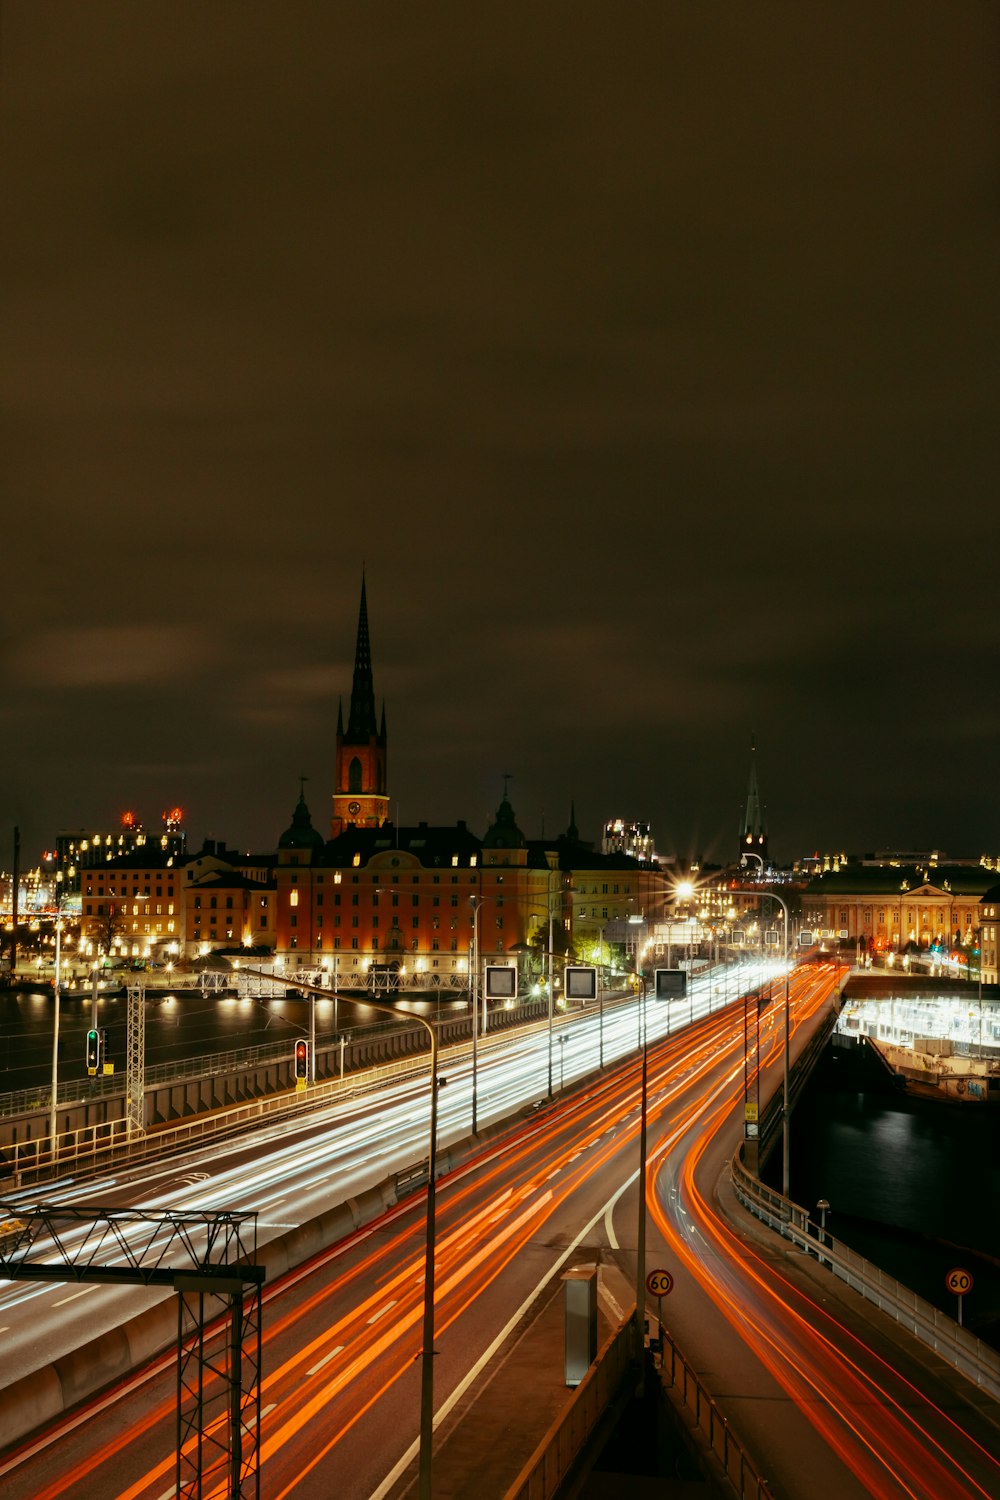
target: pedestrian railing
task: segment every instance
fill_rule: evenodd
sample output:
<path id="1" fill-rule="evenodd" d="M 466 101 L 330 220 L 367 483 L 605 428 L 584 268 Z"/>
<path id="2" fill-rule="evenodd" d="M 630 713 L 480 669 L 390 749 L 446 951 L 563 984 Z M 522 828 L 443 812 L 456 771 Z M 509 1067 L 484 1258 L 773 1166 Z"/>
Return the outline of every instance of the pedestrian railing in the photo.
<path id="1" fill-rule="evenodd" d="M 742 1146 L 732 1160 L 732 1179 L 738 1198 L 753 1214 L 809 1254 L 875 1306 L 879 1308 L 991 1396 L 1000 1400 L 1000 1354 L 940 1310 L 829 1234 L 823 1225 L 812 1223 L 808 1211 L 760 1181 L 748 1171 L 742 1159 Z"/>
<path id="2" fill-rule="evenodd" d="M 671 1337 L 661 1328 L 661 1382 L 691 1417 L 695 1426 L 707 1441 L 709 1450 L 721 1467 L 740 1500 L 773 1500 L 772 1492 L 766 1480 L 762 1477 L 719 1406 Z"/>

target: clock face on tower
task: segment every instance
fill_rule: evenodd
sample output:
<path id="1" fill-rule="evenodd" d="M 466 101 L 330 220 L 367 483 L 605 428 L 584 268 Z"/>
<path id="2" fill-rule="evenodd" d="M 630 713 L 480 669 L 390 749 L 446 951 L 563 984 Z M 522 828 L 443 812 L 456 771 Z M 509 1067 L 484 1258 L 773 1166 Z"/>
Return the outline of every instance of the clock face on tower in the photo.
<path id="1" fill-rule="evenodd" d="M 353 815 L 356 815 L 360 810 L 360 803 L 357 801 L 351 801 L 348 805 L 348 812 Z"/>

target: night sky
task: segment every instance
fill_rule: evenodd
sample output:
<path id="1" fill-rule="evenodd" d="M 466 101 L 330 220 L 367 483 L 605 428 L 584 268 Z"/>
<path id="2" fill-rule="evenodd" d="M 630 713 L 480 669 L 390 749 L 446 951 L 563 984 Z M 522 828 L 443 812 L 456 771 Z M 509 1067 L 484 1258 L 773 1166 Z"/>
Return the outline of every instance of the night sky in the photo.
<path id="1" fill-rule="evenodd" d="M 304 788 L 317 827 L 329 820 L 338 700 L 349 696 L 362 568 L 366 574 L 377 700 L 386 702 L 393 816 L 486 827 L 505 785 L 526 835 L 564 829 L 573 799 L 582 837 L 613 815 L 651 820 L 660 853 L 727 861 L 734 853 L 753 736 L 774 854 L 899 847 L 1000 854 L 1000 506 L 998 495 L 998 9 L 987 3 L 680 3 L 330 4 L 323 0 L 1 0 L 0 31 L 3 563 L 0 614 L 0 867 L 18 823 L 26 862 L 65 829 L 108 827 L 129 807 L 155 828 L 164 807 L 182 805 L 190 840 L 272 849 Z"/>

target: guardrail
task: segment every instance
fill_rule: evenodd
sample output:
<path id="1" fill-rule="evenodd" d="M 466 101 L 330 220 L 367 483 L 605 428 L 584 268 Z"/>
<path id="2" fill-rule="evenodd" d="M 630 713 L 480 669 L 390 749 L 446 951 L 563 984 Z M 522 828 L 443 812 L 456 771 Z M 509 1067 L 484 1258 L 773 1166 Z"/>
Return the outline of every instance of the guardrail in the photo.
<path id="1" fill-rule="evenodd" d="M 732 1180 L 738 1198 L 750 1212 L 819 1261 L 854 1290 L 889 1316 L 995 1399 L 1000 1399 L 1000 1355 L 941 1311 L 816 1225 L 809 1217 L 808 1211 L 756 1179 L 742 1163 L 742 1145 L 732 1159 Z"/>
<path id="2" fill-rule="evenodd" d="M 766 1480 L 761 1477 L 743 1445 L 736 1436 L 721 1409 L 673 1340 L 661 1327 L 661 1380 L 666 1389 L 672 1391 L 690 1415 L 700 1433 L 707 1439 L 709 1450 L 721 1467 L 740 1500 L 773 1500 L 773 1494 Z M 669 1370 L 666 1362 L 669 1349 Z"/>
<path id="3" fill-rule="evenodd" d="M 144 1082 L 147 1087 L 186 1082 L 225 1073 L 230 1074 L 290 1058 L 295 1037 L 283 1041 L 195 1056 L 158 1064 L 147 1064 L 144 1069 Z M 120 1095 L 125 1092 L 125 1071 L 58 1083 L 57 1102 L 58 1106 L 78 1104 Z M 346 1026 L 334 1031 L 317 1032 L 316 1049 L 333 1049 L 344 1039 L 353 1044 L 363 1044 L 382 1036 L 413 1029 L 411 1018 L 401 1011 L 399 1021 L 382 1020 Z M 51 1082 L 45 1082 L 36 1087 L 0 1094 L 0 1118 L 51 1108 Z M 538 1006 L 534 1001 L 526 1001 L 506 1014 L 516 1024 L 520 1020 L 537 1018 Z M 425 1044 L 425 1033 L 418 1027 L 421 1050 Z M 471 1028 L 471 1021 L 465 1016 L 466 1024 Z"/>
<path id="4" fill-rule="evenodd" d="M 571 1468 L 608 1408 L 615 1399 L 630 1371 L 634 1368 L 635 1320 L 629 1317 L 607 1341 L 574 1393 L 506 1494 L 503 1500 L 551 1500 L 559 1491 Z"/>
<path id="5" fill-rule="evenodd" d="M 43 1180 L 66 1169 L 82 1170 L 95 1169 L 114 1159 L 115 1163 L 152 1160 L 210 1136 L 214 1138 L 237 1134 L 271 1117 L 299 1116 L 341 1100 L 357 1099 L 389 1083 L 426 1076 L 429 1054 L 425 1050 L 391 1062 L 379 1064 L 340 1078 L 317 1081 L 303 1094 L 286 1091 L 213 1112 L 200 1115 L 142 1134 L 130 1133 L 130 1122 L 124 1118 L 59 1132 L 54 1152 L 50 1136 L 14 1143 L 0 1150 L 0 1182 L 13 1180 L 15 1188 Z M 478 1040 L 479 1050 L 503 1051 L 515 1045 L 516 1037 L 509 1031 L 496 1031 Z M 441 1051 L 439 1070 L 471 1054 L 471 1043 L 462 1041 Z M 527 1023 L 537 1029 L 545 1025 L 544 1020 Z"/>

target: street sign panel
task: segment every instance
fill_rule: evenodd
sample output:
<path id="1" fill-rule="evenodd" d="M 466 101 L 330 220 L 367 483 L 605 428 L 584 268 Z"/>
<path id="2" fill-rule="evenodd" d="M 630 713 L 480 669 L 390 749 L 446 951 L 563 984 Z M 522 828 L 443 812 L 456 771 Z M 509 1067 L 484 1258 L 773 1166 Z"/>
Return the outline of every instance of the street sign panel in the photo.
<path id="1" fill-rule="evenodd" d="M 579 999 L 584 1001 L 595 998 L 597 993 L 596 982 L 598 976 L 595 968 L 588 966 L 566 966 L 564 977 L 564 992 L 567 999 Z"/>
<path id="2" fill-rule="evenodd" d="M 487 999 L 515 999 L 517 992 L 517 969 L 511 965 L 485 965 L 485 993 Z"/>
<path id="3" fill-rule="evenodd" d="M 659 1000 L 669 1000 L 673 998 L 682 998 L 686 995 L 687 975 L 683 969 L 659 969 L 655 969 L 655 982 L 654 999 Z"/>
<path id="4" fill-rule="evenodd" d="M 973 1276 L 963 1268 L 954 1268 L 948 1272 L 945 1279 L 947 1290 L 955 1295 L 962 1296 L 971 1291 L 974 1284 Z"/>
<path id="5" fill-rule="evenodd" d="M 650 1295 L 661 1297 L 670 1293 L 674 1285 L 674 1281 L 670 1272 L 664 1269 L 654 1269 L 647 1274 L 646 1281 L 646 1289 Z"/>

